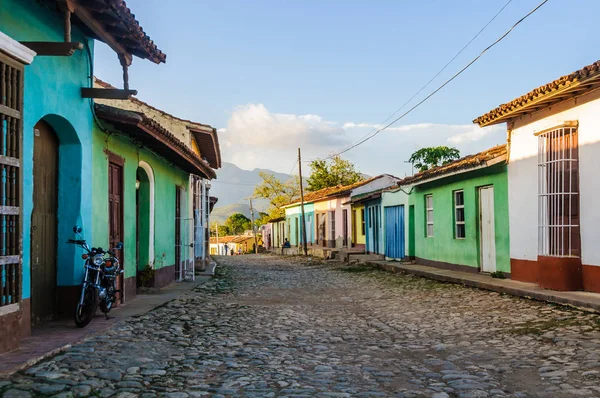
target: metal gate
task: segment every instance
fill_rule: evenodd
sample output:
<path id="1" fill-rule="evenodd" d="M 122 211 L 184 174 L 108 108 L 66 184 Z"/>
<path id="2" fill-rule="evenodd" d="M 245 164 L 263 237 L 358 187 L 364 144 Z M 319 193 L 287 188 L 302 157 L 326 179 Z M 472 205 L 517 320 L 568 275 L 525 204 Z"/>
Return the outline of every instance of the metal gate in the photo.
<path id="1" fill-rule="evenodd" d="M 176 282 L 187 281 L 195 281 L 195 261 L 193 252 L 194 242 L 194 236 L 188 232 L 193 229 L 189 228 L 194 225 L 194 218 L 184 218 L 182 217 L 177 219 L 179 224 L 181 227 L 181 231 L 179 235 L 178 243 L 176 246 L 176 251 L 178 254 L 178 261 L 179 267 L 176 268 Z"/>
<path id="2" fill-rule="evenodd" d="M 385 207 L 385 224 L 386 228 L 385 249 L 385 256 L 389 258 L 400 259 L 405 257 L 405 241 L 404 218 L 404 206 L 393 206 L 389 207 Z"/>

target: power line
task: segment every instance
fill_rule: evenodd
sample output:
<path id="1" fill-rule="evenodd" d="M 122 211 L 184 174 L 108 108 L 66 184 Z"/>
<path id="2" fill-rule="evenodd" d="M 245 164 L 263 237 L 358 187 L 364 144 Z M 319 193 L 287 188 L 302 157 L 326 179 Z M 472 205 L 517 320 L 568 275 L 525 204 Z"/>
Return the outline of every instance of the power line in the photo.
<path id="1" fill-rule="evenodd" d="M 426 88 L 457 58 L 475 41 L 480 34 L 484 32 L 487 27 L 497 18 L 512 1 L 513 0 L 509 0 L 469 41 L 469 42 L 460 49 L 437 73 L 414 94 L 395 111 L 393 113 L 380 123 L 371 131 L 361 138 L 361 140 L 372 134 L 374 132 L 399 112 L 424 90 Z"/>
<path id="2" fill-rule="evenodd" d="M 519 20 L 507 31 L 494 42 L 483 50 L 481 53 L 436 89 L 415 105 L 395 119 L 383 127 L 376 130 L 349 147 L 341 151 L 326 158 L 329 159 L 347 152 L 369 140 L 388 128 L 409 114 L 446 86 L 466 70 L 480 58 L 490 49 L 500 42 L 507 36 L 521 23 L 545 4 L 549 0 L 543 0 L 540 4 Z M 386 120 L 387 121 L 401 109 L 406 105 L 403 105 L 402 107 Z"/>

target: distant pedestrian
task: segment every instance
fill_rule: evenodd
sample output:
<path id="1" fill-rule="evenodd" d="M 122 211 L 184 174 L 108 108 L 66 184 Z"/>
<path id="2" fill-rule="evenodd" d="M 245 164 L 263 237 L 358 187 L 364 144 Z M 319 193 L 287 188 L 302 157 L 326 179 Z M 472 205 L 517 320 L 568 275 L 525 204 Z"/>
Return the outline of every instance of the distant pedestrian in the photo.
<path id="1" fill-rule="evenodd" d="M 226 256 L 228 254 L 229 250 L 228 246 L 226 243 L 224 246 L 224 255 Z"/>
<path id="2" fill-rule="evenodd" d="M 290 242 L 289 242 L 287 238 L 285 238 L 283 246 L 283 248 L 291 248 Z"/>

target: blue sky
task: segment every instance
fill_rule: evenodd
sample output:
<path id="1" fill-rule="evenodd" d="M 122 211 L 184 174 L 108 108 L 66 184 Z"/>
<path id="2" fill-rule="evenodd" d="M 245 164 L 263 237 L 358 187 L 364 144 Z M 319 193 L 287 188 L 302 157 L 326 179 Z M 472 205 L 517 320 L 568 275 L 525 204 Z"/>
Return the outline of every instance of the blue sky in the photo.
<path id="1" fill-rule="evenodd" d="M 131 86 L 139 91 L 139 98 L 178 116 L 219 127 L 223 158 L 247 169 L 258 167 L 290 172 L 297 149 L 300 145 L 307 159 L 323 156 L 341 149 L 369 132 L 408 99 L 472 38 L 508 0 L 391 0 L 219 1 L 177 0 L 168 5 L 162 0 L 127 0 L 128 4 L 146 31 L 167 55 L 167 64 L 158 65 L 136 58 L 130 71 Z M 360 171 L 373 175 L 385 172 L 402 176 L 411 170 L 404 162 L 414 150 L 431 145 L 456 145 L 464 155 L 504 142 L 503 126 L 481 131 L 471 123 L 472 119 L 532 89 L 598 60 L 598 37 L 595 33 L 600 2 L 593 0 L 550 0 L 461 76 L 394 127 L 344 156 L 356 163 Z M 479 38 L 418 98 L 422 98 L 468 62 L 542 0 L 513 0 Z M 120 67 L 115 54 L 100 43 L 96 50 L 96 75 L 118 86 L 122 84 Z"/>

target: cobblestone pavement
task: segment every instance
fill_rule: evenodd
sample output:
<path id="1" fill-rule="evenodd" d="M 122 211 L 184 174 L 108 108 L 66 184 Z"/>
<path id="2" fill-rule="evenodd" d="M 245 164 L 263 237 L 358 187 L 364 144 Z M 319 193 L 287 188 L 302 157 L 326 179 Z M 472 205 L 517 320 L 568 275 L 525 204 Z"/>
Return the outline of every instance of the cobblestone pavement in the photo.
<path id="1" fill-rule="evenodd" d="M 16 375 L 8 382 L 0 382 L 3 397 L 53 396 L 182 397 L 210 396 L 216 397 L 533 397 L 600 396 L 600 320 L 598 316 L 566 308 L 409 276 L 395 275 L 356 266 L 352 267 L 264 255 L 219 258 L 219 277 L 151 312 L 120 323 L 103 335 L 91 338 L 59 355 Z"/>

